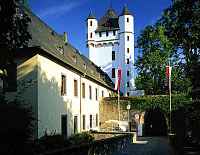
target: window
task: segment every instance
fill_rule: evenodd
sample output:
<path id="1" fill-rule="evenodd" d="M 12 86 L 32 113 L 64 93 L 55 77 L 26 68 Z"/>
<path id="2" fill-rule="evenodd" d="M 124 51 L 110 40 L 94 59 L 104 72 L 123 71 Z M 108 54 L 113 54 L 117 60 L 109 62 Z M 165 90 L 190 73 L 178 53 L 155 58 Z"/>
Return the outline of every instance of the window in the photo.
<path id="1" fill-rule="evenodd" d="M 78 84 L 77 80 L 74 80 L 74 96 L 78 96 Z"/>
<path id="2" fill-rule="evenodd" d="M 78 131 L 78 116 L 74 116 L 74 133 L 77 133 Z"/>
<path id="3" fill-rule="evenodd" d="M 127 23 L 129 23 L 129 18 L 127 18 Z"/>
<path id="4" fill-rule="evenodd" d="M 86 124 L 86 119 L 85 115 L 82 116 L 83 122 L 83 130 L 85 130 Z"/>
<path id="5" fill-rule="evenodd" d="M 90 38 L 92 38 L 92 33 L 90 33 Z"/>
<path id="6" fill-rule="evenodd" d="M 104 97 L 104 91 L 102 89 L 102 97 Z"/>
<path id="7" fill-rule="evenodd" d="M 130 71 L 128 69 L 127 74 L 128 78 L 130 75 Z"/>
<path id="8" fill-rule="evenodd" d="M 92 21 L 90 21 L 90 26 L 92 26 Z"/>
<path id="9" fill-rule="evenodd" d="M 112 78 L 115 78 L 115 68 L 112 68 Z"/>
<path id="10" fill-rule="evenodd" d="M 77 63 L 77 59 L 76 55 L 73 55 L 73 62 L 76 63 Z"/>
<path id="11" fill-rule="evenodd" d="M 93 87 L 89 86 L 89 98 L 92 99 L 92 88 Z"/>
<path id="12" fill-rule="evenodd" d="M 130 83 L 128 81 L 127 83 L 127 87 L 130 87 Z"/>
<path id="13" fill-rule="evenodd" d="M 106 32 L 106 36 L 109 36 L 109 32 L 107 30 Z"/>
<path id="14" fill-rule="evenodd" d="M 90 128 L 92 128 L 92 115 L 90 115 Z"/>
<path id="15" fill-rule="evenodd" d="M 99 33 L 99 37 L 102 37 L 102 33 L 100 31 Z"/>
<path id="16" fill-rule="evenodd" d="M 98 99 L 98 90 L 99 89 L 95 88 L 95 92 L 96 96 L 95 94 L 96 98 L 96 102 Z"/>
<path id="17" fill-rule="evenodd" d="M 115 36 L 116 35 L 116 31 L 113 31 L 113 35 Z"/>
<path id="18" fill-rule="evenodd" d="M 62 96 L 66 95 L 66 76 L 65 75 L 61 75 L 61 94 Z"/>
<path id="19" fill-rule="evenodd" d="M 112 60 L 115 60 L 115 51 L 112 51 Z"/>
<path id="20" fill-rule="evenodd" d="M 127 92 L 127 96 L 130 96 L 129 92 Z"/>
<path id="21" fill-rule="evenodd" d="M 65 139 L 66 137 L 67 139 L 67 115 L 61 115 L 61 132 Z"/>
<path id="22" fill-rule="evenodd" d="M 130 51 L 129 47 L 128 49 L 127 47 L 127 53 L 131 52 Z"/>
<path id="23" fill-rule="evenodd" d="M 98 127 L 98 114 L 96 114 L 96 127 Z"/>
<path id="24" fill-rule="evenodd" d="M 127 58 L 127 64 L 129 64 L 129 58 Z"/>
<path id="25" fill-rule="evenodd" d="M 127 41 L 131 40 L 130 39 L 128 35 L 127 37 Z"/>
<path id="26" fill-rule="evenodd" d="M 85 98 L 85 83 L 82 83 L 82 98 Z"/>

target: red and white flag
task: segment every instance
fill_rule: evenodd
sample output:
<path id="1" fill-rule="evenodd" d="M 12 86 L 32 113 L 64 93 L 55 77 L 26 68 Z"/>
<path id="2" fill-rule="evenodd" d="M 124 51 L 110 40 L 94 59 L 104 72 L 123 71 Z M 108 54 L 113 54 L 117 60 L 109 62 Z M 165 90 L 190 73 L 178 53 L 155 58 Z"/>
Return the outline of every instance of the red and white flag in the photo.
<path id="1" fill-rule="evenodd" d="M 166 67 L 166 75 L 167 79 L 171 79 L 171 68 L 173 67 L 167 66 Z"/>
<path id="2" fill-rule="evenodd" d="M 117 72 L 117 74 L 115 82 L 115 90 L 118 90 L 119 92 L 120 88 L 121 79 L 122 75 L 122 71 L 120 67 L 118 67 L 116 74 Z"/>

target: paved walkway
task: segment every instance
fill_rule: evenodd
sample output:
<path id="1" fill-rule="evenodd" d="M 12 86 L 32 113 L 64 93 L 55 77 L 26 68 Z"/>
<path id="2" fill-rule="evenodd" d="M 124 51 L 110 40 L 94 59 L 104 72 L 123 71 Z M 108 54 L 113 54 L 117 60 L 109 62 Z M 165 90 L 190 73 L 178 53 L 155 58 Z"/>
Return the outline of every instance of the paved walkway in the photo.
<path id="1" fill-rule="evenodd" d="M 168 142 L 167 138 L 159 137 L 141 137 L 137 139 L 137 141 L 129 145 L 127 150 L 122 153 L 115 154 L 118 155 L 173 155 L 173 151 Z"/>

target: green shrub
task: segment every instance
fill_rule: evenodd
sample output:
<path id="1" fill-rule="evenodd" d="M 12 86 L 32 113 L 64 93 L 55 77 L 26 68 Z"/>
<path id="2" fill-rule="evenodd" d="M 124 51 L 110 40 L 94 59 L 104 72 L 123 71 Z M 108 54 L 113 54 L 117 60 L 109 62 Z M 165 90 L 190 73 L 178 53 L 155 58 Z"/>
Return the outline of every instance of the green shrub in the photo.
<path id="1" fill-rule="evenodd" d="M 85 132 L 81 133 L 79 133 L 72 136 L 67 140 L 72 144 L 76 144 L 89 143 L 93 141 L 94 140 L 94 136 L 93 138 L 89 133 Z"/>

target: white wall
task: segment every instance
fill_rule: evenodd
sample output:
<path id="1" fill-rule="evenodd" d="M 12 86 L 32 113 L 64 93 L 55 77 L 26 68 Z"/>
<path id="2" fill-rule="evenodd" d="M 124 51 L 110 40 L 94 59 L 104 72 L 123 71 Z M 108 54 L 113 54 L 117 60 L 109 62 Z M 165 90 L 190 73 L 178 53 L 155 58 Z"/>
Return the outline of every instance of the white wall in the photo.
<path id="1" fill-rule="evenodd" d="M 78 130 L 80 133 L 80 126 L 83 124 L 80 121 L 80 101 L 81 103 L 81 115 L 86 114 L 86 130 L 89 130 L 89 115 L 93 115 L 95 119 L 96 114 L 100 115 L 99 114 L 99 101 L 100 100 L 96 101 L 95 94 L 95 88 L 98 88 L 100 91 L 104 89 L 104 95 L 109 97 L 108 90 L 98 85 L 93 82 L 88 80 L 65 68 L 42 56 L 39 56 L 38 59 L 39 66 L 38 71 L 38 111 L 39 127 L 38 131 L 40 136 L 42 136 L 47 128 L 50 132 L 56 130 L 57 133 L 61 133 L 61 114 L 67 114 L 68 118 L 68 137 L 73 133 L 73 117 L 78 115 Z M 67 91 L 66 96 L 61 96 L 61 90 L 60 92 L 61 84 L 61 74 L 66 75 L 67 81 Z M 80 81 L 85 82 L 86 88 L 86 98 L 84 99 L 80 98 Z M 76 79 L 78 83 L 78 97 L 74 97 L 74 79 Z M 93 86 L 92 87 L 92 94 L 93 92 L 92 100 L 89 99 L 89 85 Z M 98 94 L 101 95 L 101 93 Z M 96 126 L 93 127 L 96 128 Z M 82 115 L 81 118 L 82 120 Z"/>

